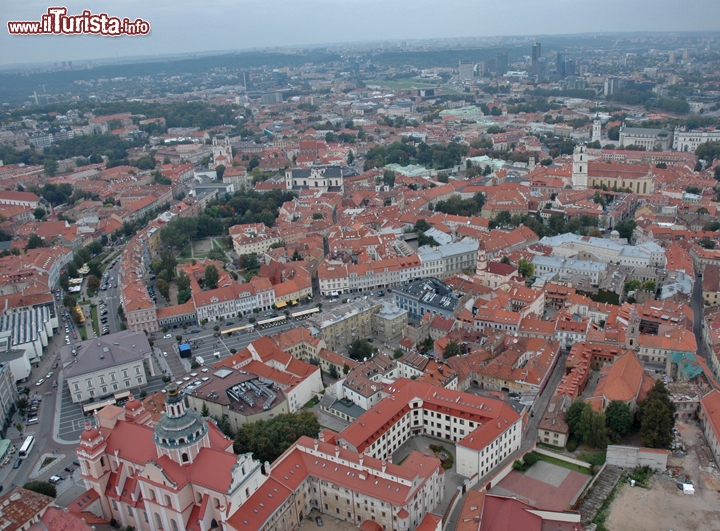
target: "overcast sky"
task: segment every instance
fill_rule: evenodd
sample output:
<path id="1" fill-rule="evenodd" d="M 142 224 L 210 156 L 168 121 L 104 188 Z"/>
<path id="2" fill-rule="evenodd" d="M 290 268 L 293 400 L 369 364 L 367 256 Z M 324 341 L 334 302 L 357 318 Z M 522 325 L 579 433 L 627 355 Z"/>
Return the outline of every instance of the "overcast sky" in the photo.
<path id="1" fill-rule="evenodd" d="M 93 0 L 60 2 L 31 0 L 0 0 L 4 27 L 0 39 L 0 64 L 94 59 L 100 58 L 242 49 L 260 47 L 375 40 L 512 35 L 536 36 L 546 34 L 631 31 L 717 31 L 720 27 L 720 0 L 534 0 L 344 0 L 117 0 L 113 2 Z M 50 5 L 66 5 L 70 14 L 79 14 L 84 9 L 119 17 L 142 18 L 151 24 L 151 35 L 141 37 L 61 36 L 10 36 L 7 30 L 6 21 L 38 21 Z"/>

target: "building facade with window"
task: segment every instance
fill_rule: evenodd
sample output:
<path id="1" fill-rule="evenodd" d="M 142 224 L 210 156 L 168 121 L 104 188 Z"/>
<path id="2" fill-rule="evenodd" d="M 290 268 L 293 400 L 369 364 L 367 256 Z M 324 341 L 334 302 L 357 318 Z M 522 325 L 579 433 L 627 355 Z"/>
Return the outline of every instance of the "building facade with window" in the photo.
<path id="1" fill-rule="evenodd" d="M 456 472 L 469 478 L 476 474 L 483 475 L 493 470 L 509 455 L 521 447 L 522 420 L 519 414 L 502 401 L 406 379 L 400 379 L 383 390 L 387 396 L 335 437 L 341 446 L 381 459 L 392 459 L 392 455 L 405 441 L 416 435 L 427 435 L 445 440 L 456 446 Z"/>
<path id="2" fill-rule="evenodd" d="M 124 331 L 81 342 L 75 345 L 66 345 L 59 350 L 65 379 L 73 402 L 77 403 L 112 395 L 119 392 L 141 387 L 146 384 L 148 373 L 154 377 L 153 366 L 150 360 L 152 350 L 144 332 Z"/>

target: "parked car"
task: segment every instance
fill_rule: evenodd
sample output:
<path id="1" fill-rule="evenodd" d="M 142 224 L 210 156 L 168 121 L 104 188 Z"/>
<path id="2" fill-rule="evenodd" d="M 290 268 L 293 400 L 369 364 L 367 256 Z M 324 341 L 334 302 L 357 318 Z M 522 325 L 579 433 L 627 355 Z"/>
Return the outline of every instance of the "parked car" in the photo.
<path id="1" fill-rule="evenodd" d="M 42 378 L 37 381 L 36 386 L 39 386 L 43 384 L 45 380 L 46 379 Z"/>
<path id="2" fill-rule="evenodd" d="M 38 423 L 38 418 L 36 417 L 34 417 L 27 420 L 26 425 L 30 425 Z"/>
<path id="3" fill-rule="evenodd" d="M 18 458 L 16 460 L 13 465 L 13 469 L 15 469 L 19 468 L 22 463 L 22 460 Z"/>
<path id="4" fill-rule="evenodd" d="M 170 339 L 172 338 L 172 334 L 168 334 L 170 333 L 163 335 L 163 339 Z"/>
<path id="5" fill-rule="evenodd" d="M 316 523 L 318 527 L 322 527 L 324 525 L 322 520 L 320 516 L 316 517 Z"/>
<path id="6" fill-rule="evenodd" d="M 65 471 L 71 474 L 73 473 L 75 469 L 73 467 L 69 466 L 68 466 L 64 468 Z"/>
<path id="7" fill-rule="evenodd" d="M 58 385 L 57 380 L 53 380 L 52 387 L 54 388 L 58 387 Z"/>

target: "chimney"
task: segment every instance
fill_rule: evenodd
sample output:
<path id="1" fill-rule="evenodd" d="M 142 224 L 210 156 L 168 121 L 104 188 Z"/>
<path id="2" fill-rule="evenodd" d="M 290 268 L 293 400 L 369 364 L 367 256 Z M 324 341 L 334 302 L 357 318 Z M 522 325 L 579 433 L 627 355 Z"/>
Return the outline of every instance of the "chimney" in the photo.
<path id="1" fill-rule="evenodd" d="M 318 449 L 318 441 L 316 438 L 314 441 L 314 450 L 317 451 Z"/>
<path id="2" fill-rule="evenodd" d="M 335 457 L 338 458 L 340 453 L 340 448 L 337 444 L 335 447 Z"/>
<path id="3" fill-rule="evenodd" d="M 384 460 L 382 460 L 381 463 L 382 472 L 384 473 L 386 470 L 387 462 Z"/>
<path id="4" fill-rule="evenodd" d="M 363 452 L 359 454 L 359 465 L 362 466 L 363 466 L 364 458 L 364 452 Z"/>
<path id="5" fill-rule="evenodd" d="M 324 437 L 324 433 L 321 431 L 319 434 L 318 438 L 320 442 L 324 442 L 325 441 Z"/>

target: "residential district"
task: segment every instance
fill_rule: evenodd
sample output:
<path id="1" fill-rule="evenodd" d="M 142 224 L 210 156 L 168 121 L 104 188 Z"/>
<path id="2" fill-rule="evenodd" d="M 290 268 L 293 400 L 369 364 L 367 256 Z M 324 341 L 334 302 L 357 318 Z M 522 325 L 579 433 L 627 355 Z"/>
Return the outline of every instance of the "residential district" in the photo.
<path id="1" fill-rule="evenodd" d="M 720 208 L 720 148 L 717 35 L 681 38 L 676 35 L 609 46 L 550 48 L 532 40 L 485 58 L 416 69 L 349 60 L 287 60 L 292 65 L 182 74 L 93 79 L 90 64 L 74 91 L 35 91 L 30 101 L 8 99 L 0 127 L 0 415 L 0 526 L 2 530 L 285 531 L 322 526 L 369 531 L 449 531 L 640 529 L 716 529 L 720 484 Z M 68 76 L 80 70 L 66 64 L 53 67 Z"/>

